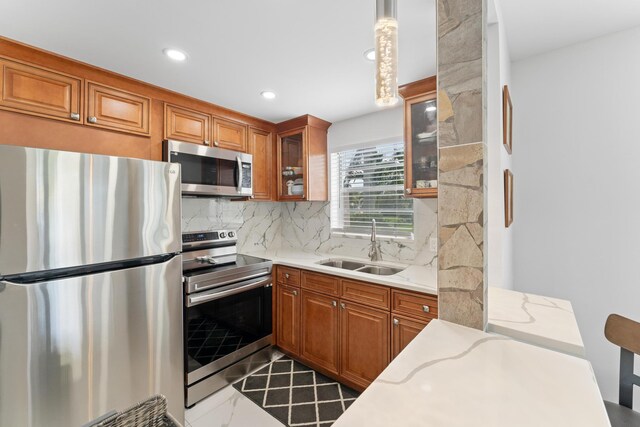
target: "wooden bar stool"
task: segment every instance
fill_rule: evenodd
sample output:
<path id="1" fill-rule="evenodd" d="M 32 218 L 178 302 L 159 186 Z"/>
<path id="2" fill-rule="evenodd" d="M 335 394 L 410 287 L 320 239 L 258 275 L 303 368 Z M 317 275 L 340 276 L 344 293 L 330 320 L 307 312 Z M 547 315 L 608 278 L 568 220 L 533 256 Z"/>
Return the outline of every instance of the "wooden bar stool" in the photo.
<path id="1" fill-rule="evenodd" d="M 612 427 L 625 426 L 640 426 L 640 413 L 633 410 L 633 386 L 640 386 L 640 376 L 634 374 L 634 354 L 640 354 L 640 323 L 634 321 L 616 314 L 611 314 L 608 318 L 605 325 L 605 337 L 612 343 L 620 347 L 619 404 L 606 401 L 604 402 Z"/>

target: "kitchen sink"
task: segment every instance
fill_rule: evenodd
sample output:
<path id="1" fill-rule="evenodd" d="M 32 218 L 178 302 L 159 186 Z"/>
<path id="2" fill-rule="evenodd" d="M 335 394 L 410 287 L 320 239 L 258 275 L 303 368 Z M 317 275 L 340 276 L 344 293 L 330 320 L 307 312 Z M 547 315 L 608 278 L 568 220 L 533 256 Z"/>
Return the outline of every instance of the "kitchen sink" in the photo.
<path id="1" fill-rule="evenodd" d="M 329 259 L 331 260 L 320 261 L 319 264 L 321 265 L 350 270 L 355 270 L 366 265 L 363 263 L 353 261 L 337 259 Z"/>
<path id="2" fill-rule="evenodd" d="M 356 271 L 370 274 L 381 275 L 392 275 L 400 272 L 404 269 L 402 268 L 389 267 L 383 266 L 367 265 L 363 267 L 356 270 Z"/>
<path id="3" fill-rule="evenodd" d="M 375 265 L 371 265 L 355 261 L 339 259 L 331 259 L 318 262 L 318 264 L 325 266 L 350 270 L 375 275 L 383 275 L 383 276 L 396 274 L 404 270 L 403 268 Z"/>

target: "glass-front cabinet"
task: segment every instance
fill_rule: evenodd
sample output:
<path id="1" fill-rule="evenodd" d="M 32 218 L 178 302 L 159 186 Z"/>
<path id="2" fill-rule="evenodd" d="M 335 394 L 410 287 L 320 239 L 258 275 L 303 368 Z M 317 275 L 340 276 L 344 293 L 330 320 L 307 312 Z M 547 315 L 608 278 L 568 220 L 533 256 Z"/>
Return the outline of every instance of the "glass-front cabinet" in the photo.
<path id="1" fill-rule="evenodd" d="M 306 128 L 300 128 L 283 133 L 279 135 L 278 151 L 279 167 L 278 174 L 279 172 L 279 198 L 283 199 L 304 200 L 305 194 L 306 169 L 304 160 L 305 156 Z"/>
<path id="2" fill-rule="evenodd" d="M 331 123 L 310 115 L 306 115 L 278 124 L 277 153 L 277 199 L 283 201 L 328 201 L 328 174 L 327 131 Z"/>
<path id="3" fill-rule="evenodd" d="M 435 76 L 427 79 L 422 80 L 402 86 L 400 90 L 405 102 L 404 110 L 405 120 L 405 197 L 426 197 L 435 198 L 438 194 L 438 160 L 437 127 L 437 98 Z"/>

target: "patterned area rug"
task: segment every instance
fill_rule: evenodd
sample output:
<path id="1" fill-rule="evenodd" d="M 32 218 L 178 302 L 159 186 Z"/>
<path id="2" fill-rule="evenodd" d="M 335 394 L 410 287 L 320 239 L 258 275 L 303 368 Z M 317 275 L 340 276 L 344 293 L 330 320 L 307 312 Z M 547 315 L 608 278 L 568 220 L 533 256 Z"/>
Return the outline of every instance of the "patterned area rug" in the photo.
<path id="1" fill-rule="evenodd" d="M 327 427 L 332 425 L 343 412 L 353 403 L 360 393 L 348 388 L 300 363 L 284 356 L 252 375 L 233 385 L 239 391 L 285 425 L 290 427 L 305 426 Z"/>

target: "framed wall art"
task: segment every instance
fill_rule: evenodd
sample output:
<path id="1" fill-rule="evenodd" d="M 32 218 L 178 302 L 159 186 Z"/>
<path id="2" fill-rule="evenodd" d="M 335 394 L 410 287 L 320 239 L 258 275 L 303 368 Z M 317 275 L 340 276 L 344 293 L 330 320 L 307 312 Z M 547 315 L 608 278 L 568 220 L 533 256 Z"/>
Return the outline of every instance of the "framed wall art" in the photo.
<path id="1" fill-rule="evenodd" d="M 513 222 L 513 196 L 514 180 L 512 172 L 507 168 L 504 172 L 504 198 L 505 220 L 505 227 L 508 228 Z"/>
<path id="2" fill-rule="evenodd" d="M 512 127 L 513 118 L 512 114 L 512 104 L 509 89 L 507 85 L 504 85 L 503 90 L 503 144 L 507 152 L 510 154 L 512 153 L 512 136 L 513 132 Z"/>

